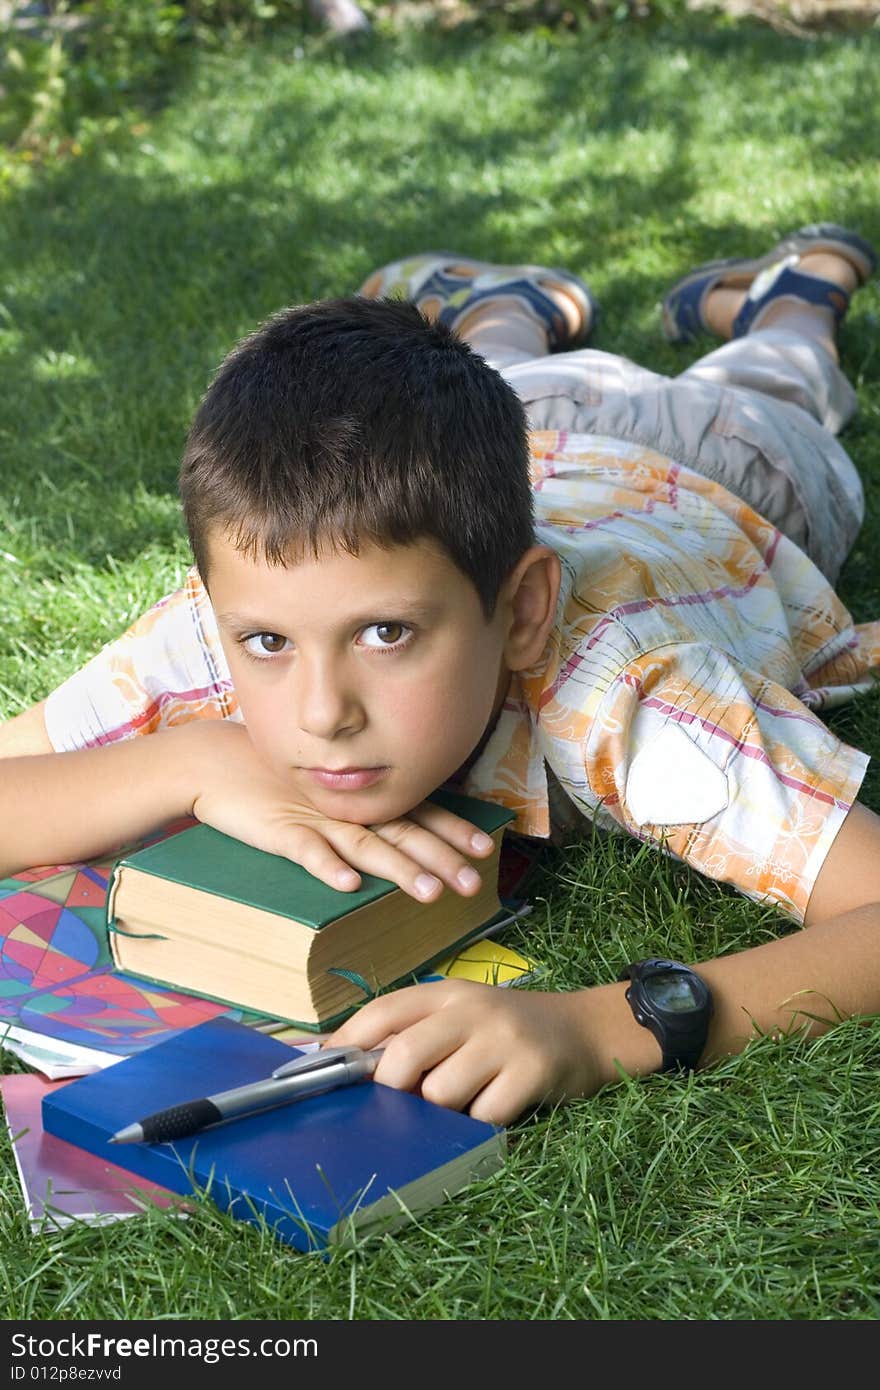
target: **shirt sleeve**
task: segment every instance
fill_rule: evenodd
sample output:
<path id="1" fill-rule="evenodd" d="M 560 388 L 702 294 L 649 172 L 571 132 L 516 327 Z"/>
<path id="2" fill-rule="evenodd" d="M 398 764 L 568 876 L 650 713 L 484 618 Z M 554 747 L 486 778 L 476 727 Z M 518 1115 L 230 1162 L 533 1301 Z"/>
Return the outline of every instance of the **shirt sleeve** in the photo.
<path id="1" fill-rule="evenodd" d="M 200 718 L 241 718 L 207 594 L 193 571 L 184 587 L 159 601 L 118 638 L 104 646 L 92 659 L 48 696 L 45 708 L 47 734 L 56 752 L 109 744 Z"/>
<path id="2" fill-rule="evenodd" d="M 740 668 L 726 652 L 703 643 L 667 645 L 631 660 L 608 685 L 584 744 L 586 782 L 598 804 L 597 818 L 654 843 L 708 877 L 731 884 L 755 901 L 770 902 L 801 922 L 819 870 L 856 796 L 869 760 L 867 755 L 842 743 L 797 697 L 765 676 Z"/>

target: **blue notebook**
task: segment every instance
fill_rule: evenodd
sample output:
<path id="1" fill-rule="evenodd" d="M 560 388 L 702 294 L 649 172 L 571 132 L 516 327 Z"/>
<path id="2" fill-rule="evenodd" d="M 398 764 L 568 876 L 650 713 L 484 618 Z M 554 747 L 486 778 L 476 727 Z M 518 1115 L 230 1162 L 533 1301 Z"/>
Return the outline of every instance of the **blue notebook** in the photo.
<path id="1" fill-rule="evenodd" d="M 266 1223 L 280 1239 L 302 1250 L 321 1249 L 394 1229 L 501 1166 L 506 1148 L 505 1130 L 369 1080 L 206 1129 L 195 1137 L 162 1144 L 109 1144 L 110 1136 L 126 1125 L 169 1106 L 268 1076 L 275 1068 L 299 1055 L 299 1050 L 235 1021 L 218 1017 L 100 1071 L 77 1080 L 44 1097 L 42 1109 L 44 1131 L 180 1194 L 206 1193 L 219 1207 L 252 1224 Z"/>

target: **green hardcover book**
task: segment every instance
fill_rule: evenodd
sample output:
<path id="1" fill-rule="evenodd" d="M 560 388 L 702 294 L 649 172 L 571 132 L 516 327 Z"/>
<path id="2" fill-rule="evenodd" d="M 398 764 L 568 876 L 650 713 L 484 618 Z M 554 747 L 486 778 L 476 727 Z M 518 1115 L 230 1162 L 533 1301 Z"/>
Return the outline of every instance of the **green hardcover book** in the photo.
<path id="1" fill-rule="evenodd" d="M 420 972 L 480 933 L 503 911 L 498 892 L 499 855 L 505 826 L 514 818 L 510 811 L 496 804 L 442 790 L 430 798 L 467 819 L 495 840 L 493 856 L 474 862 L 484 882 L 480 893 L 467 899 L 447 888 L 436 902 L 420 904 L 390 881 L 362 874 L 362 888 L 349 894 L 330 888 L 291 861 L 254 848 L 201 824 L 122 857 L 114 867 L 107 897 L 107 923 L 114 964 L 127 973 L 319 1031 L 335 1026 L 369 997 Z"/>

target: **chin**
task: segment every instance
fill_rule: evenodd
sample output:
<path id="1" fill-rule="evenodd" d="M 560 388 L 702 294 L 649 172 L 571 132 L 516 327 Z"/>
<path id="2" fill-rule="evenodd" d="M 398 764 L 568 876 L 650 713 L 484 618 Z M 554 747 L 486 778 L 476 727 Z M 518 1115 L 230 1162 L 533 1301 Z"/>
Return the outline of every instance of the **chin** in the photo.
<path id="1" fill-rule="evenodd" d="M 310 796 L 309 800 L 316 810 L 329 818 L 354 824 L 367 825 L 386 822 L 406 815 L 423 797 L 415 801 L 378 793 L 371 795 L 369 788 L 361 792 L 343 792 L 336 795 Z"/>

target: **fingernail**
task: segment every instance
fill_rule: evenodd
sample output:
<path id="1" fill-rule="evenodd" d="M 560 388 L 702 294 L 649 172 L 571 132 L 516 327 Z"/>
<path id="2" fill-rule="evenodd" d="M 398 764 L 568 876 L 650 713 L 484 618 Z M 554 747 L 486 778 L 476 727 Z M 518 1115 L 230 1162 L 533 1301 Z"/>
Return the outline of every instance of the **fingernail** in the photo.
<path id="1" fill-rule="evenodd" d="M 433 895 L 438 888 L 442 887 L 441 881 L 432 875 L 428 874 L 419 874 L 413 883 L 416 891 L 420 897 L 426 898 Z"/>
<path id="2" fill-rule="evenodd" d="M 480 887 L 482 881 L 478 872 L 474 869 L 470 867 L 466 867 L 457 873 L 457 881 L 462 888 L 469 890 L 475 889 Z"/>
<path id="3" fill-rule="evenodd" d="M 339 888 L 343 890 L 350 890 L 359 887 L 359 877 L 353 870 L 344 870 L 337 874 L 336 881 Z"/>
<path id="4" fill-rule="evenodd" d="M 481 833 L 477 833 L 471 837 L 471 847 L 478 852 L 485 852 L 493 847 L 494 841 L 488 836 Z"/>

